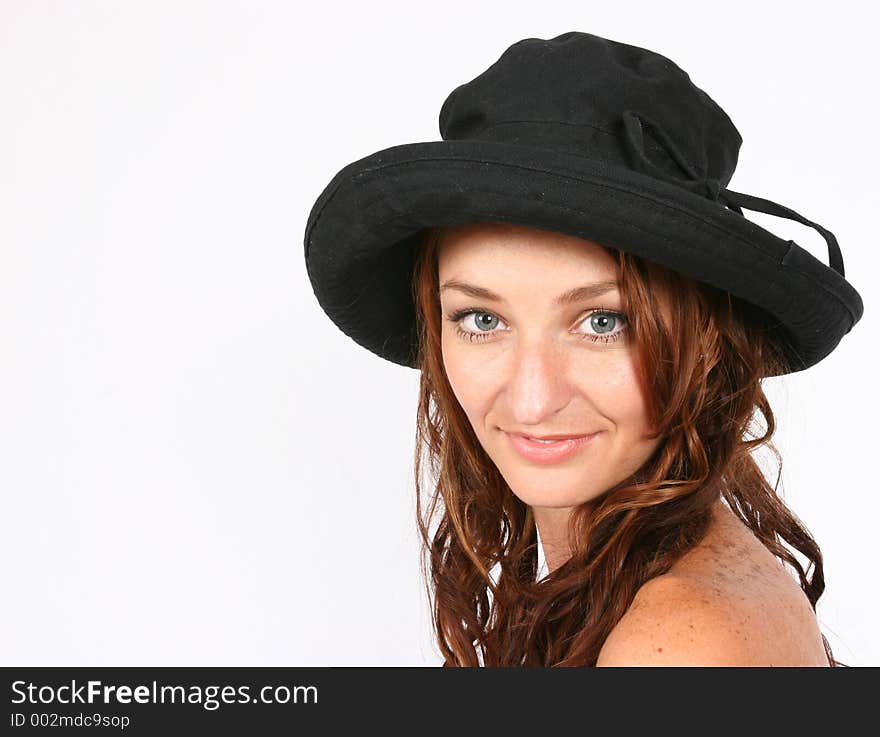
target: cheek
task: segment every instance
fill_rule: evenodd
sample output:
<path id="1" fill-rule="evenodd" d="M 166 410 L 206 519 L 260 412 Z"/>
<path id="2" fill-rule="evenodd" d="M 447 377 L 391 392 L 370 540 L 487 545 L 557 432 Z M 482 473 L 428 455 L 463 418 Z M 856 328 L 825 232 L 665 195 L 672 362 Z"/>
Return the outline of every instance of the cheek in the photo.
<path id="1" fill-rule="evenodd" d="M 478 419 L 488 410 L 494 390 L 490 382 L 490 378 L 485 369 L 485 364 L 474 360 L 473 353 L 468 351 L 468 346 L 462 344 L 461 339 L 444 331 L 442 338 L 442 355 L 444 368 L 448 381 L 457 400 L 475 428 L 480 426 Z"/>
<path id="2" fill-rule="evenodd" d="M 469 362 L 458 344 L 459 340 L 448 331 L 444 331 L 442 338 L 442 353 L 444 368 L 446 375 L 455 395 L 463 406 L 465 406 L 475 385 L 473 376 L 475 369 L 473 362 Z"/>
<path id="3" fill-rule="evenodd" d="M 620 433 L 638 435 L 643 433 L 648 421 L 647 415 L 648 407 L 632 355 L 621 356 L 624 360 L 610 362 L 604 370 L 593 372 L 588 380 L 582 387 L 583 393 L 591 399 L 600 413 L 614 422 Z"/>

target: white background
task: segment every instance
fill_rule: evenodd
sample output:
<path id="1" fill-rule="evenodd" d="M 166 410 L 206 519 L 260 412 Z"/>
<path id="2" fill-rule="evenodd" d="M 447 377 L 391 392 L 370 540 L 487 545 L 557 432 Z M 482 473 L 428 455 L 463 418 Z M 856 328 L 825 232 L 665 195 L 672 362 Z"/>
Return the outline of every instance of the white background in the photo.
<path id="1" fill-rule="evenodd" d="M 731 188 L 777 201 L 830 228 L 839 238 L 848 277 L 865 300 L 866 316 L 829 357 L 805 373 L 765 382 L 780 424 L 775 440 L 783 455 L 783 497 L 816 537 L 824 554 L 827 586 L 817 614 L 838 658 L 853 665 L 878 665 L 876 424 L 877 266 L 878 159 L 875 30 L 865 4 L 837 2 L 821 13 L 802 3 L 513 2 L 40 2 L 25 0 L 0 4 L 0 489 L 2 495 L 0 656 L 3 665 L 439 665 L 418 565 L 412 460 L 418 375 L 359 348 L 326 318 L 310 289 L 303 258 L 303 230 L 311 205 L 338 169 L 355 159 L 394 144 L 439 138 L 437 115 L 448 92 L 479 74 L 517 40 L 581 30 L 654 50 L 672 58 L 731 115 L 744 140 Z M 828 261 L 820 234 L 798 223 L 746 211 L 746 216 Z"/>

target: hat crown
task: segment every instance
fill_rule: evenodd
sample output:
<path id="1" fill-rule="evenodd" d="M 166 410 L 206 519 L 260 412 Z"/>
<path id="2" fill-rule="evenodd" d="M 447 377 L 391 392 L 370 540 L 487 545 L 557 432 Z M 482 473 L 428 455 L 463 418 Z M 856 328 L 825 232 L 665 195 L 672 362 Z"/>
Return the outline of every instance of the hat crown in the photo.
<path id="1" fill-rule="evenodd" d="M 574 30 L 551 39 L 526 38 L 508 47 L 496 62 L 477 77 L 453 90 L 443 103 L 438 120 L 443 140 L 484 140 L 552 148 L 647 173 L 695 189 L 694 182 L 713 192 L 727 185 L 735 169 L 742 138 L 727 114 L 673 61 L 653 51 Z"/>

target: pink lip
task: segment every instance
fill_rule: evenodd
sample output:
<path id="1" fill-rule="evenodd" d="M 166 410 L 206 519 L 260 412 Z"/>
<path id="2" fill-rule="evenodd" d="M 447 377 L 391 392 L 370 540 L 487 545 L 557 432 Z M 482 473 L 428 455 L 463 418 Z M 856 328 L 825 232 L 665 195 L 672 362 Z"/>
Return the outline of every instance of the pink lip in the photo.
<path id="1" fill-rule="evenodd" d="M 522 436 L 505 433 L 509 439 L 513 447 L 522 458 L 535 463 L 544 464 L 557 463 L 570 457 L 587 445 L 600 434 L 601 431 L 593 434 L 546 444 L 530 440 Z"/>

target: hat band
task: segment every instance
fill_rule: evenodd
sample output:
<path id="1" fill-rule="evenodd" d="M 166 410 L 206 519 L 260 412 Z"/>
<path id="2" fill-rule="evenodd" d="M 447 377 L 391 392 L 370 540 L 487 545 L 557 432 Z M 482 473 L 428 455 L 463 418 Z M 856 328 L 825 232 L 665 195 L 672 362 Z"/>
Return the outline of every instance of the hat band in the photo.
<path id="1" fill-rule="evenodd" d="M 626 151 L 621 145 L 618 133 L 588 123 L 568 123 L 556 120 L 511 120 L 498 122 L 467 133 L 463 138 L 496 142 L 533 147 L 548 148 L 593 159 L 599 159 L 618 166 L 629 167 L 626 157 Z"/>

